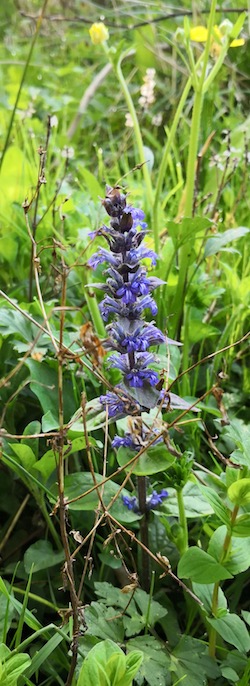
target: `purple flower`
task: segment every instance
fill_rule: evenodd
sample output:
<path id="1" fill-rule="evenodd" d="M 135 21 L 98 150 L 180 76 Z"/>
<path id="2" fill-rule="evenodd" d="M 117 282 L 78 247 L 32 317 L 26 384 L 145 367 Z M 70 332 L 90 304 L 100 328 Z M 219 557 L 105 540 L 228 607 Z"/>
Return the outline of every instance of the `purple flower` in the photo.
<path id="1" fill-rule="evenodd" d="M 136 513 L 139 513 L 139 507 L 137 498 L 134 496 L 128 497 L 130 496 L 123 495 L 122 497 L 123 503 L 128 509 Z"/>
<path id="2" fill-rule="evenodd" d="M 147 228 L 147 224 L 143 221 L 145 217 L 145 213 L 141 209 L 135 208 L 129 205 L 124 210 L 125 213 L 129 213 L 132 215 L 133 221 L 133 226 L 135 227 L 140 226 L 144 229 Z"/>
<path id="3" fill-rule="evenodd" d="M 129 448 L 133 450 L 137 450 L 137 446 L 135 444 L 131 435 L 129 434 L 125 434 L 125 436 L 121 437 L 117 435 L 114 438 L 112 442 L 112 447 L 118 449 L 121 447 L 124 447 Z"/>
<path id="4" fill-rule="evenodd" d="M 134 387 L 142 388 L 145 382 L 149 383 L 151 386 L 155 386 L 159 380 L 158 373 L 148 368 L 148 364 L 154 362 L 154 355 L 147 353 L 138 353 L 135 357 L 132 369 L 127 355 L 112 355 L 109 359 L 110 365 L 119 369 L 124 374 L 124 380 L 128 382 L 129 386 Z"/>
<path id="5" fill-rule="evenodd" d="M 168 498 L 168 493 L 165 489 L 161 489 L 163 490 L 158 494 L 154 489 L 151 495 L 146 497 L 146 509 L 148 510 L 153 509 L 158 506 L 162 504 L 163 499 Z M 128 509 L 136 513 L 140 514 L 139 505 L 138 500 L 136 496 L 128 496 L 122 496 L 123 503 Z"/>
<path id="6" fill-rule="evenodd" d="M 118 318 L 117 321 L 107 327 L 108 329 L 111 341 L 110 346 L 122 353 L 127 352 L 127 353 L 134 352 L 144 352 L 152 345 L 157 345 L 166 342 L 166 338 L 158 328 L 152 323 L 147 323 L 142 320 L 134 320 L 128 321 L 124 318 Z"/>
<path id="7" fill-rule="evenodd" d="M 108 406 L 108 418 L 125 416 L 131 414 L 138 413 L 139 408 L 134 399 L 127 396 L 123 396 L 121 389 L 120 390 L 118 386 L 119 395 L 115 393 L 107 391 L 106 395 L 100 395 L 100 401 L 101 405 L 106 409 Z"/>
<path id="8" fill-rule="evenodd" d="M 147 505 L 147 509 L 152 509 L 162 504 L 163 499 L 167 498 L 168 497 L 168 493 L 165 489 L 161 489 L 163 490 L 159 494 L 154 490 L 150 497 L 149 495 L 146 500 Z"/>
<path id="9" fill-rule="evenodd" d="M 91 268 L 96 269 L 98 265 L 107 262 L 114 266 L 115 268 L 119 267 L 119 258 L 114 256 L 111 252 L 103 248 L 100 248 L 97 253 L 94 253 L 88 261 L 88 264 Z"/>
<path id="10" fill-rule="evenodd" d="M 143 388 L 145 382 L 149 382 L 150 386 L 154 386 L 158 383 L 159 379 L 157 372 L 149 369 L 143 370 L 131 370 L 125 377 L 131 387 L 138 388 Z"/>

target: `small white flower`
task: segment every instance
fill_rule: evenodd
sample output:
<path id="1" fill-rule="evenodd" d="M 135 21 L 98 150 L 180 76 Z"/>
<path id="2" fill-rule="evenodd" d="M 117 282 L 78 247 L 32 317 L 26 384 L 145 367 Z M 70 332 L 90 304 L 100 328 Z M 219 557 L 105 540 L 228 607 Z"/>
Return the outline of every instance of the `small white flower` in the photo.
<path id="1" fill-rule="evenodd" d="M 133 124 L 132 117 L 131 119 L 131 115 L 129 112 L 125 114 L 125 126 L 129 128 L 133 128 L 134 125 Z"/>
<path id="2" fill-rule="evenodd" d="M 61 156 L 68 159 L 72 159 L 74 157 L 75 153 L 74 149 L 73 147 L 69 147 L 65 146 L 62 151 L 61 154 Z"/>
<path id="3" fill-rule="evenodd" d="M 50 124 L 51 128 L 59 126 L 58 125 L 58 119 L 56 115 L 52 115 L 50 119 Z"/>
<path id="4" fill-rule="evenodd" d="M 161 112 L 152 117 L 152 124 L 158 127 L 161 126 L 163 118 L 163 116 Z"/>
<path id="5" fill-rule="evenodd" d="M 139 105 L 144 109 L 148 109 L 149 105 L 153 104 L 155 100 L 154 89 L 156 84 L 155 81 L 155 68 L 148 68 L 144 77 L 143 78 L 143 84 L 141 87 L 140 92 Z"/>

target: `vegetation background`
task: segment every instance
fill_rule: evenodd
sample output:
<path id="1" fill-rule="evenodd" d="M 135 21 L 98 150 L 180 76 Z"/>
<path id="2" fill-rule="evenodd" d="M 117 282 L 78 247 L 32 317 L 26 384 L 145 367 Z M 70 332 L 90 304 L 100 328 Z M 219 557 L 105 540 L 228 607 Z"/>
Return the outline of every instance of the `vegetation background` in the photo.
<path id="1" fill-rule="evenodd" d="M 102 3 L 58 0 L 13 0 L 0 5 L 0 150 L 0 399 L 1 469 L 0 686 L 42 685 L 113 686 L 167 686 L 248 685 L 250 680 L 249 595 L 250 538 L 249 317 L 250 272 L 249 175 L 249 47 L 250 5 L 239 2 L 175 2 L 106 1 Z M 88 236 L 107 220 L 101 203 L 106 185 L 126 188 L 133 206 L 143 208 L 148 226 L 147 243 L 160 257 L 151 273 L 167 283 L 156 292 L 158 328 L 182 342 L 182 347 L 160 345 L 155 363 L 164 384 L 180 398 L 178 407 L 162 413 L 164 444 L 144 448 L 131 464 L 132 452 L 110 447 L 113 436 L 126 430 L 124 418 L 112 424 L 98 405 L 98 397 L 119 382 L 119 373 L 109 368 L 103 342 L 107 335 L 98 308 L 100 292 L 91 288 L 92 282 L 107 280 L 100 266 L 94 275 L 87 262 L 100 242 Z M 168 488 L 168 498 L 145 516 L 126 508 L 121 496 L 134 497 L 138 479 L 144 478 L 148 493 Z M 107 40 L 92 41 L 88 31 L 94 22 L 105 22 Z M 150 586 L 145 579 L 145 565 L 150 565 Z M 143 421 L 155 424 L 154 410 Z M 142 548 L 146 525 L 148 546 Z"/>

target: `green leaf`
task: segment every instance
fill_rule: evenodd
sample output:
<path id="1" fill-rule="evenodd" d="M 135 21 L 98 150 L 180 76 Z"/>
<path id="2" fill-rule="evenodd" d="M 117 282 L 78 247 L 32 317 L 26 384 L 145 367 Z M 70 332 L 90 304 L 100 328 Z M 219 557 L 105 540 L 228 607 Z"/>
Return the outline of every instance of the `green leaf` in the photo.
<path id="1" fill-rule="evenodd" d="M 232 532 L 234 537 L 249 537 L 250 535 L 250 514 L 244 514 L 237 517 L 237 518 L 234 523 L 233 526 Z"/>
<path id="2" fill-rule="evenodd" d="M 58 379 L 57 362 L 45 360 L 41 362 L 31 359 L 27 359 L 26 364 L 30 371 L 31 378 L 30 387 L 32 391 L 38 398 L 44 413 L 48 417 L 43 420 L 42 427 L 46 426 L 46 431 L 58 427 Z M 65 374 L 63 389 L 64 419 L 66 424 L 76 410 L 76 406 L 73 393 L 71 380 Z"/>
<path id="3" fill-rule="evenodd" d="M 24 653 L 19 653 L 18 655 L 14 655 L 10 657 L 5 661 L 2 669 L 1 680 L 1 686 L 16 686 L 18 678 L 29 666 L 31 664 L 31 660 L 28 654 Z"/>
<path id="4" fill-rule="evenodd" d="M 193 590 L 195 594 L 202 602 L 207 613 L 211 614 L 212 612 L 213 592 L 214 588 L 214 584 L 199 584 L 193 582 Z M 218 610 L 227 610 L 227 600 L 221 588 L 219 586 L 218 593 Z"/>
<path id="5" fill-rule="evenodd" d="M 12 450 L 17 456 L 19 458 L 18 461 L 27 471 L 31 471 L 31 470 L 33 466 L 36 461 L 36 456 L 35 456 L 33 451 L 28 445 L 22 444 L 17 444 L 11 443 L 13 444 L 10 444 Z"/>
<path id="6" fill-rule="evenodd" d="M 140 476 L 144 476 L 154 474 L 165 470 L 172 465 L 175 459 L 167 450 L 164 444 L 161 444 L 148 449 L 134 463 L 133 474 Z M 131 450 L 127 448 L 121 447 L 117 452 L 117 458 L 118 464 L 122 467 L 127 464 L 133 455 L 131 454 Z M 127 469 L 131 470 L 131 464 Z"/>
<path id="7" fill-rule="evenodd" d="M 171 661 L 170 670 L 175 674 L 178 679 L 178 683 L 188 686 L 200 686 L 207 683 L 207 677 L 213 680 L 220 675 L 220 671 L 216 663 L 208 654 L 208 648 L 200 641 L 191 637 L 183 635 L 177 647 L 176 645 L 171 656 Z"/>
<path id="8" fill-rule="evenodd" d="M 243 617 L 245 622 L 250 626 L 250 612 L 248 611 L 242 610 L 241 613 Z"/>
<path id="9" fill-rule="evenodd" d="M 203 235 L 207 229 L 211 226 L 211 220 L 200 216 L 195 216 L 197 217 L 184 218 L 181 222 L 177 223 L 173 221 L 167 221 L 167 227 L 168 233 L 172 239 L 174 244 L 176 248 L 190 241 L 194 242 L 194 237 L 196 237 L 200 234 Z"/>
<path id="10" fill-rule="evenodd" d="M 111 640 L 107 639 L 99 643 L 90 650 L 83 663 L 76 686 L 132 686 L 132 680 L 141 664 L 144 655 L 139 651 L 134 651 L 127 657 L 118 645 Z"/>
<path id="11" fill-rule="evenodd" d="M 113 607 L 106 608 L 108 607 L 99 601 L 93 601 L 90 606 L 85 608 L 85 617 L 88 628 L 85 635 L 91 635 L 97 638 L 104 639 L 109 638 L 115 642 L 123 643 L 124 638 L 124 630 L 122 616 L 114 617 L 119 613 L 115 612 Z M 125 599 L 127 603 L 127 597 Z"/>
<path id="12" fill-rule="evenodd" d="M 50 542 L 46 540 L 40 540 L 30 546 L 26 551 L 24 555 L 24 567 L 27 574 L 29 573 L 33 564 L 33 573 L 38 571 L 44 569 L 54 566 L 60 563 L 64 560 L 64 551 L 60 552 L 54 552 L 52 546 Z"/>
<path id="13" fill-rule="evenodd" d="M 87 186 L 88 192 L 91 198 L 95 203 L 98 202 L 99 198 L 104 196 L 103 195 L 103 186 L 100 185 L 95 175 L 90 172 L 87 168 L 83 168 L 82 170 L 81 168 L 81 173 L 83 176 Z"/>
<path id="14" fill-rule="evenodd" d="M 57 466 L 56 461 L 55 451 L 49 450 L 38 460 L 37 460 L 33 466 L 33 468 L 39 471 L 42 475 L 46 482 Z M 86 447 L 86 441 L 84 436 L 82 436 L 73 440 L 69 445 L 65 445 L 63 450 L 64 454 L 64 458 L 70 456 L 71 454 L 83 449 Z M 89 436 L 89 445 L 96 445 L 96 440 Z"/>
<path id="15" fill-rule="evenodd" d="M 250 504 L 250 478 L 243 478 L 231 484 L 228 490 L 228 496 L 231 501 L 232 502 L 239 506 L 244 506 Z"/>
<path id="16" fill-rule="evenodd" d="M 224 524 L 229 525 L 230 523 L 230 514 L 227 508 L 222 501 L 220 496 L 213 489 L 209 487 L 205 487 L 198 483 L 198 487 L 201 492 L 206 500 L 208 501 L 212 508 L 215 513 L 218 517 Z"/>
<path id="17" fill-rule="evenodd" d="M 35 420 L 31 422 L 24 428 L 23 435 L 22 444 L 29 446 L 33 451 L 37 460 L 38 457 L 39 443 L 39 438 L 25 438 L 26 435 L 39 434 L 41 430 L 41 425 L 39 421 Z"/>
<path id="18" fill-rule="evenodd" d="M 250 539 L 245 539 L 234 537 L 231 538 L 231 544 L 229 548 L 227 556 L 222 564 L 231 574 L 235 575 L 244 571 L 250 566 Z M 223 525 L 214 532 L 210 540 L 208 548 L 208 551 L 218 562 L 221 558 L 224 543 L 227 532 L 226 526 Z"/>
<path id="19" fill-rule="evenodd" d="M 238 464 L 244 465 L 250 468 L 250 426 L 246 425 L 243 421 L 237 418 L 234 418 L 229 426 L 225 427 L 223 434 L 227 438 L 229 438 L 234 441 L 238 449 L 231 454 L 231 459 Z"/>
<path id="20" fill-rule="evenodd" d="M 34 654 L 30 665 L 26 671 L 25 677 L 30 678 L 34 673 L 38 671 L 41 665 L 43 665 L 48 658 L 55 653 L 57 647 L 64 639 L 63 635 L 59 633 L 55 632 L 55 634 L 41 647 Z"/>
<path id="21" fill-rule="evenodd" d="M 235 646 L 239 651 L 244 652 L 248 652 L 250 649 L 250 637 L 246 627 L 243 621 L 237 615 L 229 613 L 223 617 L 219 618 L 206 618 L 209 623 L 225 641 Z"/>
<path id="22" fill-rule="evenodd" d="M 89 473 L 78 472 L 65 476 L 65 497 L 69 500 L 76 498 L 83 494 L 81 498 L 69 504 L 69 509 L 76 510 L 95 511 L 99 501 L 98 494 L 96 489 L 87 495 L 83 495 L 94 486 L 92 475 Z M 139 520 L 142 516 L 128 510 L 124 505 L 120 494 L 111 509 L 113 516 L 118 518 L 125 522 L 130 522 Z M 110 479 L 101 487 L 102 497 L 106 507 L 112 498 L 116 495 L 120 488 L 120 486 Z M 57 493 L 58 489 L 55 483 L 51 488 L 55 501 L 57 498 Z M 103 481 L 103 476 L 95 472 L 95 479 L 97 484 Z M 123 488 L 122 494 L 129 496 L 129 492 Z"/>
<path id="23" fill-rule="evenodd" d="M 244 236 L 249 233 L 250 229 L 246 227 L 236 227 L 238 228 L 228 230 L 223 233 L 214 235 L 213 237 L 208 239 L 205 246 L 204 255 L 206 258 L 217 253 L 223 248 L 227 245 L 233 241 L 238 239 Z"/>
<path id="24" fill-rule="evenodd" d="M 231 574 L 209 554 L 199 548 L 194 546 L 189 548 L 182 557 L 178 565 L 177 573 L 180 578 L 189 578 L 197 583 L 206 584 L 213 583 L 228 578 L 232 578 Z"/>
<path id="25" fill-rule="evenodd" d="M 137 677 L 139 684 L 144 684 L 145 682 L 151 686 L 169 686 L 171 683 L 171 676 L 169 671 L 170 661 L 167 651 L 161 643 L 152 636 L 140 636 L 130 639 L 127 643 L 128 655 L 132 651 L 137 650 L 142 651 L 143 655 L 143 661 L 139 670 Z"/>
<path id="26" fill-rule="evenodd" d="M 195 518 L 212 514 L 213 510 L 211 506 L 200 492 L 197 483 L 193 483 L 190 481 L 185 484 L 183 491 L 183 495 L 185 508 L 185 513 L 187 518 Z M 168 488 L 169 497 L 165 500 L 161 510 L 173 517 L 179 517 L 179 512 L 175 489 L 171 488 Z"/>

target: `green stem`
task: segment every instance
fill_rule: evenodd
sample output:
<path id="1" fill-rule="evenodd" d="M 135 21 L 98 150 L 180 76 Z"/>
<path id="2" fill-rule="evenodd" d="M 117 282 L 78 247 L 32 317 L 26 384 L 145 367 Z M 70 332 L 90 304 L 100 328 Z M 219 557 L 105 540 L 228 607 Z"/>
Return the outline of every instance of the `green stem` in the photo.
<path id="1" fill-rule="evenodd" d="M 105 328 L 99 309 L 96 297 L 94 292 L 90 288 L 86 288 L 84 292 L 85 299 L 87 304 L 88 308 L 94 327 L 96 333 L 102 338 L 106 338 L 106 333 Z"/>
<path id="2" fill-rule="evenodd" d="M 57 533 L 52 520 L 48 512 L 44 499 L 43 495 L 41 495 L 41 499 L 39 499 L 39 506 L 40 508 L 46 523 L 54 541 L 59 551 L 63 550 L 62 549 L 61 541 L 59 536 Z"/>
<path id="3" fill-rule="evenodd" d="M 49 0 L 44 0 L 43 6 L 41 10 L 40 14 L 37 20 L 35 32 L 31 43 L 30 48 L 20 83 L 15 102 L 12 112 L 9 124 L 5 141 L 2 154 L 0 161 L 0 172 L 2 167 L 2 166 L 7 148 L 8 148 L 9 141 L 14 120 L 15 115 L 18 105 L 23 86 L 32 56 L 35 44 L 38 37 L 41 25 L 48 1 Z"/>
<path id="4" fill-rule="evenodd" d="M 148 606 L 147 607 L 145 622 L 145 635 L 147 635 L 149 630 L 150 624 L 149 622 L 151 605 L 153 597 L 154 586 L 155 580 L 155 571 L 153 571 L 151 576 L 151 580 L 149 594 Z"/>
<path id="5" fill-rule="evenodd" d="M 212 0 L 208 24 L 208 34 L 202 61 L 202 66 L 201 75 L 198 81 L 192 76 L 192 81 L 195 86 L 194 102 L 193 107 L 190 137 L 186 177 L 185 202 L 184 213 L 185 217 L 191 217 L 193 213 L 193 202 L 196 173 L 197 158 L 202 110 L 204 94 L 204 88 L 206 77 L 206 72 L 209 58 L 210 42 L 211 35 L 214 23 L 216 8 L 216 0 Z M 192 244 L 190 241 L 183 241 L 182 235 L 182 244 L 179 254 L 179 273 L 178 282 L 172 307 L 173 317 L 171 327 L 172 331 L 172 335 L 179 336 L 183 317 L 184 308 L 186 283 Z M 196 68 L 196 77 L 197 75 L 197 63 Z"/>
<path id="6" fill-rule="evenodd" d="M 159 250 L 158 218 L 160 198 L 163 186 L 169 155 L 175 136 L 180 119 L 192 84 L 192 79 L 190 76 L 184 89 L 172 123 L 171 129 L 165 146 L 159 170 L 155 193 L 155 196 L 153 208 L 153 225 L 155 248 L 155 250 L 158 254 Z"/>
<path id="7" fill-rule="evenodd" d="M 121 66 L 123 59 L 131 54 L 131 50 L 130 49 L 122 53 L 115 67 L 116 74 L 120 84 L 133 124 L 135 137 L 137 145 L 140 164 L 143 164 L 142 168 L 147 194 L 148 200 L 151 205 L 153 204 L 153 191 L 152 186 L 151 179 L 148 167 L 146 163 L 142 137 L 140 128 L 138 120 L 133 101 L 131 96 L 125 79 L 123 75 Z"/>
<path id="8" fill-rule="evenodd" d="M 54 612 L 58 612 L 58 607 L 54 604 L 44 598 L 37 595 L 29 591 L 28 596 L 28 597 L 36 602 L 46 606 L 53 610 Z M 14 593 L 21 594 L 19 595 L 25 596 L 26 592 L 22 589 L 16 586 L 11 587 L 13 588 Z"/>
<path id="9" fill-rule="evenodd" d="M 230 530 L 227 530 L 223 545 L 222 550 L 221 556 L 219 561 L 221 565 L 226 561 L 230 548 L 232 536 L 233 525 L 236 519 L 239 510 L 239 506 L 235 505 L 231 515 L 230 526 Z M 216 641 L 217 633 L 215 628 L 211 627 L 209 634 L 209 656 L 215 658 L 216 646 Z M 214 585 L 212 600 L 212 614 L 216 618 L 218 607 L 219 587 L 220 585 L 218 581 Z"/>
<path id="10" fill-rule="evenodd" d="M 178 544 L 179 551 L 182 556 L 185 553 L 188 548 L 188 530 L 187 521 L 183 496 L 183 489 L 179 490 L 177 490 L 177 499 L 179 514 L 179 523 L 181 527 L 182 531 L 182 534 Z"/>
<path id="11" fill-rule="evenodd" d="M 143 516 L 140 521 L 140 535 L 141 541 L 147 549 L 149 545 L 148 538 L 148 514 L 146 506 L 146 476 L 138 476 L 137 482 L 139 509 Z M 149 592 L 150 584 L 150 563 L 148 554 L 146 550 L 142 547 L 141 554 L 141 585 L 143 589 L 147 592 Z"/>

